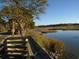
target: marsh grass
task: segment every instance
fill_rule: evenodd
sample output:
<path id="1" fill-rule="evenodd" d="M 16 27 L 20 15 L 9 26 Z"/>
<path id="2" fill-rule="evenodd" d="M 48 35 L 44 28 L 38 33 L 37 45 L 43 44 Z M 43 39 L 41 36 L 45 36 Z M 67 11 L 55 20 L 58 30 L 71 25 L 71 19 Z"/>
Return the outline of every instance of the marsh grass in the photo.
<path id="1" fill-rule="evenodd" d="M 34 40 L 47 52 L 48 53 L 52 52 L 56 54 L 60 54 L 59 59 L 61 59 L 63 55 L 64 51 L 64 43 L 60 41 L 55 40 L 57 39 L 52 39 L 48 38 L 45 36 L 44 36 L 38 32 L 31 30 L 32 31 L 28 31 L 27 36 L 30 35 L 31 35 Z"/>

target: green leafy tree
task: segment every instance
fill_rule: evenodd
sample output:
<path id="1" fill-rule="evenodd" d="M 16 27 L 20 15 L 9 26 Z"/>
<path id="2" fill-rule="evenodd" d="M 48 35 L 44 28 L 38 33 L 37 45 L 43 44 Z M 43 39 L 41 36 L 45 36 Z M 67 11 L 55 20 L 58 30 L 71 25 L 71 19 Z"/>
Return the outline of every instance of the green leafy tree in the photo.
<path id="1" fill-rule="evenodd" d="M 12 23 L 12 33 L 14 34 L 17 24 L 18 24 L 20 30 L 20 34 L 25 35 L 23 34 L 27 32 L 25 31 L 31 27 L 34 27 L 31 25 L 34 25 L 33 19 L 35 18 L 39 18 L 37 17 L 42 13 L 44 13 L 45 6 L 46 4 L 46 0 L 7 0 L 3 2 L 6 2 L 7 7 L 6 5 L 1 11 L 1 15 L 3 16 L 7 16 L 9 21 L 13 22 Z M 8 4 L 7 5 L 7 3 L 8 3 Z"/>

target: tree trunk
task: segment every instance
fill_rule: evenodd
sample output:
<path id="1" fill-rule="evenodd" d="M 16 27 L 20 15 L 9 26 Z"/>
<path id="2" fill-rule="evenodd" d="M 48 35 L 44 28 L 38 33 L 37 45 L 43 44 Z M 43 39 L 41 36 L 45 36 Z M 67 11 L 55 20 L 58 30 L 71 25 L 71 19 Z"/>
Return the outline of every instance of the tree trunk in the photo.
<path id="1" fill-rule="evenodd" d="M 26 33 L 23 25 L 21 24 L 20 24 L 22 32 L 22 35 L 25 36 L 25 32 Z"/>
<path id="2" fill-rule="evenodd" d="M 21 25 L 17 19 L 16 21 L 18 24 L 19 25 L 18 30 L 20 33 L 20 34 L 22 38 L 23 36 Z"/>
<path id="3" fill-rule="evenodd" d="M 12 19 L 12 34 L 14 37 L 15 29 L 15 23 Z"/>

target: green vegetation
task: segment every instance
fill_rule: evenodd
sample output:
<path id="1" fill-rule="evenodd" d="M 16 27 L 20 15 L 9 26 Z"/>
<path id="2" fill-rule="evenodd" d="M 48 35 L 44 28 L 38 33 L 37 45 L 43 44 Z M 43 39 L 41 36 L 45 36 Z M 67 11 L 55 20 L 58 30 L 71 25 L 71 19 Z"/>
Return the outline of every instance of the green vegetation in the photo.
<path id="1" fill-rule="evenodd" d="M 7 24 L 8 29 L 5 30 L 9 30 L 14 36 L 15 32 L 19 32 L 17 33 L 20 34 L 24 36 L 28 29 L 29 28 L 30 29 L 31 28 L 35 28 L 33 27 L 34 25 L 33 19 L 34 21 L 35 18 L 39 18 L 37 17 L 42 13 L 44 13 L 45 5 L 46 7 L 47 0 L 32 0 L 34 1 L 30 0 L 6 0 L 8 1 L 4 0 L 3 2 L 4 2 L 6 6 L 4 6 L 0 12 L 0 16 L 3 18 L 5 18 L 6 16 L 7 20 L 8 20 L 6 26 Z"/>
<path id="2" fill-rule="evenodd" d="M 41 32 L 56 32 L 56 30 L 79 30 L 79 24 L 57 24 L 53 25 L 46 25 L 36 26 L 36 28 L 35 29 Z"/>
<path id="3" fill-rule="evenodd" d="M 6 31 L 6 23 L 3 19 L 2 20 L 0 16 L 0 32 L 5 31 Z"/>
<path id="4" fill-rule="evenodd" d="M 30 35 L 34 38 L 37 43 L 46 51 L 47 51 L 47 52 L 51 57 L 51 53 L 55 53 L 57 55 L 61 55 L 57 58 L 61 59 L 62 59 L 62 58 L 64 51 L 64 43 L 60 41 L 56 41 L 58 40 L 48 38 L 42 35 L 38 32 L 31 30 L 32 31 L 28 31 L 28 35 L 26 36 Z"/>
<path id="5" fill-rule="evenodd" d="M 3 37 L 1 35 L 0 38 L 0 42 L 1 42 Z"/>

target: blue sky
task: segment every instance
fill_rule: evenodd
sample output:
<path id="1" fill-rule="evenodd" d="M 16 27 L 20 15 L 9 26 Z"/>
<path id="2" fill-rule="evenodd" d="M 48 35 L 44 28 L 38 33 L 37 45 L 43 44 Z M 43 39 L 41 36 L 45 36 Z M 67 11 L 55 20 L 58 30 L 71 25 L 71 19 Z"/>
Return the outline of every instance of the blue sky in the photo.
<path id="1" fill-rule="evenodd" d="M 48 0 L 48 6 L 46 7 L 45 14 L 40 15 L 40 20 L 35 20 L 35 24 L 38 25 L 47 25 L 54 24 L 67 23 L 79 23 L 79 0 Z M 0 8 L 2 8 L 3 4 L 1 2 L 0 4 Z"/>
<path id="2" fill-rule="evenodd" d="M 47 12 L 45 14 L 41 15 L 40 16 L 40 20 L 35 20 L 36 25 L 43 25 L 54 24 L 67 23 L 79 23 L 79 0 L 48 0 L 48 5 L 45 12 Z"/>

